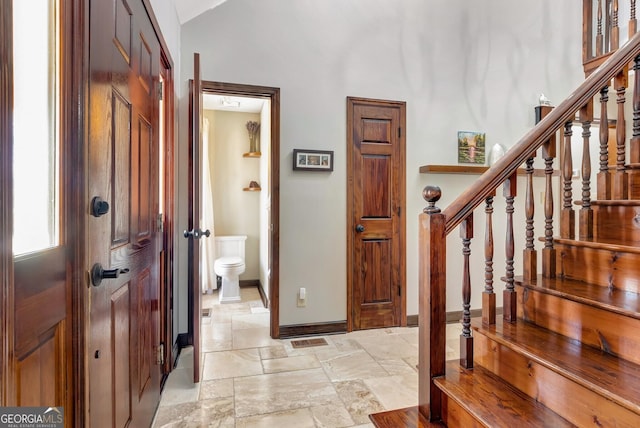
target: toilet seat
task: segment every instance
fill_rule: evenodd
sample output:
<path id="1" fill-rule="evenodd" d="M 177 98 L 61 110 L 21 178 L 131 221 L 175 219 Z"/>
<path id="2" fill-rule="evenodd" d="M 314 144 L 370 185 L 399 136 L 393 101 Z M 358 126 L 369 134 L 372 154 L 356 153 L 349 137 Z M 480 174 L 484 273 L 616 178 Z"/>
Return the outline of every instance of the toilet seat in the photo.
<path id="1" fill-rule="evenodd" d="M 214 266 L 217 267 L 228 269 L 240 267 L 244 265 L 243 259 L 239 257 L 222 257 L 215 260 Z"/>

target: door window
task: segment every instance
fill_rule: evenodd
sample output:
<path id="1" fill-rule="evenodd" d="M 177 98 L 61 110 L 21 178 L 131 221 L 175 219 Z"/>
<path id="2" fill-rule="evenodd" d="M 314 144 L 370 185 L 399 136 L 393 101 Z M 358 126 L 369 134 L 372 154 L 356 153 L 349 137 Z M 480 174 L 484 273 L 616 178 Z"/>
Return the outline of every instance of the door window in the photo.
<path id="1" fill-rule="evenodd" d="M 60 245 L 59 172 L 59 32 L 58 6 L 56 0 L 13 1 L 13 17 L 14 117 L 14 141 L 13 152 L 14 187 L 13 192 L 14 220 L 13 243 L 14 255 L 24 254 Z"/>

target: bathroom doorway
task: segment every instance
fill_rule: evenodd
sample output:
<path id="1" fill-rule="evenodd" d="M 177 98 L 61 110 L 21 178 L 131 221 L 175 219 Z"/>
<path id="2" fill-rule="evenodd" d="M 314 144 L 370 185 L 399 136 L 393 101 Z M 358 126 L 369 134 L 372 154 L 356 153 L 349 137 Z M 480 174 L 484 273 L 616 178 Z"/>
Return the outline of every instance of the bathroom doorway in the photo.
<path id="1" fill-rule="evenodd" d="M 247 235 L 245 260 L 246 270 L 240 277 L 240 285 L 256 286 L 265 306 L 269 308 L 270 318 L 270 334 L 272 338 L 279 338 L 279 306 L 278 302 L 279 266 L 279 89 L 269 87 L 202 81 L 203 107 L 203 116 L 209 127 L 209 147 L 215 151 L 208 159 L 219 159 L 210 163 L 212 182 L 212 200 L 201 203 L 211 202 L 214 219 L 212 232 L 217 236 L 230 235 Z M 259 124 L 257 142 L 250 141 L 251 122 Z M 211 289 L 216 285 L 204 285 Z"/>

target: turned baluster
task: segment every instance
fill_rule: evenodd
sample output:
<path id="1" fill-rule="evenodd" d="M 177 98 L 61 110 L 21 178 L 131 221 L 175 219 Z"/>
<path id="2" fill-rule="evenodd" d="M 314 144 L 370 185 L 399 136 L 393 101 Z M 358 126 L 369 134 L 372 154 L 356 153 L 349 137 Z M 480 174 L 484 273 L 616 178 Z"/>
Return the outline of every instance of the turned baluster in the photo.
<path id="1" fill-rule="evenodd" d="M 556 267 L 556 253 L 553 243 L 553 214 L 554 208 L 552 175 L 553 177 L 553 162 L 556 155 L 556 138 L 554 133 L 542 146 L 542 154 L 545 164 L 545 183 L 544 206 L 545 225 L 544 242 L 544 246 L 542 250 L 542 276 L 549 278 L 555 277 Z M 548 106 L 537 106 L 535 109 L 537 123 L 548 114 L 552 111 L 552 107 Z"/>
<path id="2" fill-rule="evenodd" d="M 609 134 L 607 106 L 608 100 L 608 86 L 601 89 L 600 94 L 600 123 L 599 136 L 600 140 L 599 165 L 600 165 L 597 177 L 597 198 L 603 200 L 611 200 L 611 175 L 609 172 L 609 157 L 608 152 Z"/>
<path id="3" fill-rule="evenodd" d="M 537 254 L 534 243 L 534 223 L 535 203 L 533 186 L 534 158 L 532 157 L 526 160 L 526 175 L 527 179 L 526 184 L 525 209 L 526 223 L 526 244 L 523 253 L 523 278 L 528 281 L 535 280 L 537 273 Z"/>
<path id="4" fill-rule="evenodd" d="M 553 241 L 553 217 L 554 207 L 552 178 L 553 172 L 553 162 L 556 152 L 555 138 L 544 143 L 542 152 L 545 164 L 545 189 L 544 204 L 545 226 L 544 247 L 542 251 L 543 268 L 542 271 L 544 277 L 551 278 L 555 277 L 556 269 L 556 252 Z"/>
<path id="5" fill-rule="evenodd" d="M 610 51 L 616 51 L 619 47 L 619 23 L 618 12 L 619 8 L 618 5 L 618 0 L 613 0 L 612 12 L 611 35 L 611 46 Z"/>
<path id="6" fill-rule="evenodd" d="M 566 122 L 564 130 L 564 147 L 562 172 L 563 180 L 563 207 L 561 213 L 561 221 L 560 234 L 562 238 L 575 239 L 575 213 L 573 209 L 572 192 L 572 181 L 573 173 L 572 150 L 571 141 L 572 133 L 572 122 Z"/>
<path id="7" fill-rule="evenodd" d="M 493 226 L 492 216 L 493 212 L 493 201 L 495 194 L 495 190 L 492 195 L 487 197 L 485 201 L 485 217 L 486 221 L 485 228 L 485 287 L 482 298 L 482 323 L 488 325 L 492 325 L 496 323 L 496 297 L 493 286 L 493 263 L 494 249 Z"/>
<path id="8" fill-rule="evenodd" d="M 633 134 L 630 143 L 630 165 L 631 169 L 627 171 L 628 175 L 628 199 L 640 199 L 640 55 L 634 59 L 634 63 L 633 67 L 634 73 L 633 106 Z"/>
<path id="9" fill-rule="evenodd" d="M 591 190 L 590 186 L 591 168 L 590 141 L 591 131 L 590 133 L 591 122 L 593 118 L 593 104 L 591 101 L 580 110 L 580 119 L 582 124 L 583 150 L 581 174 L 582 174 L 582 205 L 580 210 L 579 235 L 580 239 L 588 239 L 593 237 L 593 212 L 591 206 Z"/>
<path id="10" fill-rule="evenodd" d="M 631 0 L 630 7 L 629 33 L 629 38 L 631 38 L 637 31 L 636 7 L 636 0 Z"/>
<path id="11" fill-rule="evenodd" d="M 460 224 L 460 237 L 462 238 L 463 248 L 462 252 L 463 256 L 462 287 L 463 307 L 462 330 L 460 337 L 460 363 L 463 368 L 473 368 L 473 339 L 471 335 L 471 329 L 470 325 L 471 321 L 470 307 L 471 293 L 470 262 L 470 244 L 473 237 L 473 214 L 471 214 Z"/>
<path id="12" fill-rule="evenodd" d="M 516 322 L 517 314 L 517 304 L 516 293 L 514 285 L 514 233 L 513 224 L 514 200 L 517 193 L 517 174 L 515 171 L 510 178 L 506 180 L 503 186 L 503 194 L 506 200 L 506 229 L 505 250 L 506 262 L 505 289 L 503 292 L 503 319 L 508 322 Z"/>
<path id="13" fill-rule="evenodd" d="M 625 165 L 626 157 L 626 125 L 624 108 L 626 87 L 627 87 L 627 75 L 625 69 L 614 78 L 614 85 L 617 95 L 617 104 L 616 141 L 617 145 L 616 158 L 616 168 L 612 176 L 612 199 L 627 199 L 628 191 L 628 178 Z"/>
<path id="14" fill-rule="evenodd" d="M 603 52 L 603 46 L 602 23 L 602 0 L 598 0 L 597 7 L 597 19 L 596 42 L 596 57 L 601 56 Z"/>

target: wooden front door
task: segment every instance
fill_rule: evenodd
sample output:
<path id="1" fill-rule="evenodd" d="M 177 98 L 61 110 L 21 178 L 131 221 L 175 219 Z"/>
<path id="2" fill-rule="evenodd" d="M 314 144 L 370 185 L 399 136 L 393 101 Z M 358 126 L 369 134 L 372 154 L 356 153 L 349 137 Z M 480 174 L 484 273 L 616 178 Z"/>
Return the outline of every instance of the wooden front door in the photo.
<path id="1" fill-rule="evenodd" d="M 405 276 L 405 139 L 404 135 L 405 121 L 405 103 L 355 98 L 348 97 L 347 101 L 348 155 L 348 211 L 347 253 L 348 291 L 348 328 L 352 330 L 406 325 Z"/>
<path id="2" fill-rule="evenodd" d="M 75 116 L 70 97 L 71 65 L 69 55 L 55 55 L 58 49 L 66 52 L 72 39 L 69 29 L 63 27 L 58 34 L 55 29 L 70 9 L 70 2 L 58 1 L 40 5 L 36 14 L 31 3 L 6 1 L 0 8 L 0 32 L 3 41 L 0 56 L 3 67 L 0 95 L 0 236 L 0 265 L 1 369 L 0 406 L 64 407 L 65 426 L 72 426 L 73 401 L 71 385 L 75 382 L 71 364 L 72 346 L 71 297 L 75 246 L 73 241 L 76 230 L 70 220 L 74 198 L 70 191 L 76 175 L 66 167 L 75 130 L 69 126 Z M 43 81 L 49 92 L 42 91 Z M 40 47 L 44 40 L 46 48 Z"/>
<path id="3" fill-rule="evenodd" d="M 88 370 L 89 418 L 91 427 L 149 427 L 159 400 L 161 372 L 160 358 L 159 269 L 160 245 L 156 231 L 156 218 L 158 211 L 158 188 L 159 88 L 160 46 L 142 0 L 92 0 L 90 6 L 90 18 L 87 192 L 86 196 L 87 218 L 87 271 L 91 273 L 89 288 L 90 321 L 87 345 Z"/>

